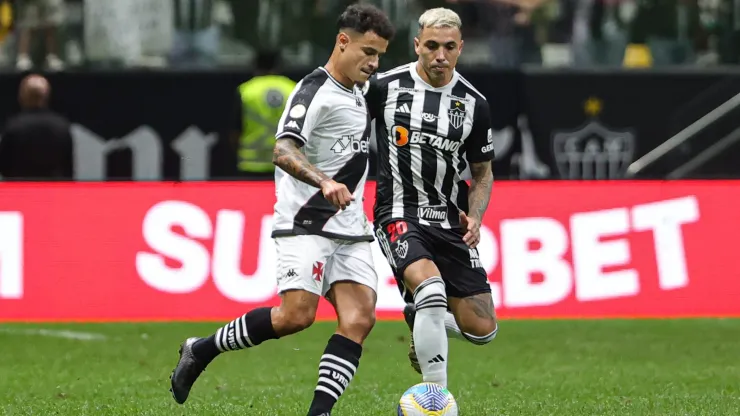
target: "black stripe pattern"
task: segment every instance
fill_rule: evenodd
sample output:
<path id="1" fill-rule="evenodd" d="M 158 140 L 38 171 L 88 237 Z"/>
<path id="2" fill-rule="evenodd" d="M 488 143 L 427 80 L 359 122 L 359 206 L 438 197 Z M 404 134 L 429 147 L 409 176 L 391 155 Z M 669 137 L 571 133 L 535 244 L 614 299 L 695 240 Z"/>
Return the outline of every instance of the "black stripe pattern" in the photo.
<path id="1" fill-rule="evenodd" d="M 419 300 L 418 296 L 422 289 L 431 285 L 440 284 L 444 287 L 444 282 L 442 278 L 437 276 L 438 277 L 431 277 L 423 281 L 414 291 L 414 302 L 417 313 L 421 310 L 431 308 L 440 308 L 447 309 L 447 297 L 442 293 L 433 293 L 420 299 Z"/>
<path id="2" fill-rule="evenodd" d="M 403 187 L 403 194 L 404 218 L 411 218 L 416 216 L 416 207 L 418 204 L 418 192 L 412 181 L 413 173 L 411 163 L 411 148 L 410 144 L 397 146 L 398 152 L 398 168 Z M 405 128 L 410 140 L 411 134 L 411 116 L 410 109 L 414 100 L 414 95 L 404 90 L 400 90 L 394 106 L 396 109 L 395 116 L 392 125 Z M 405 77 L 399 80 L 400 82 L 399 87 L 405 89 L 414 89 L 414 81 L 410 78 Z M 409 112 L 402 111 L 406 108 L 409 108 Z"/>
<path id="3" fill-rule="evenodd" d="M 472 132 L 487 132 L 490 126 L 489 118 L 479 119 L 478 110 L 486 100 L 458 75 L 447 87 L 432 89 L 415 74 L 415 65 L 408 65 L 405 70 L 392 70 L 371 81 L 369 106 L 376 117 L 376 125 L 378 156 L 378 175 L 375 220 L 378 225 L 400 217 L 429 225 L 447 228 L 457 228 L 459 221 L 458 210 L 467 210 L 467 186 L 458 176 L 465 168 L 464 154 L 471 140 L 478 141 L 479 137 L 472 138 Z M 398 130 L 408 134 L 407 141 L 398 136 Z"/>
<path id="4" fill-rule="evenodd" d="M 276 188 L 278 200 L 275 206 L 273 237 L 304 235 L 316 235 L 332 239 L 342 239 L 354 241 L 374 241 L 362 207 L 364 183 L 367 176 L 371 128 L 370 117 L 367 106 L 359 89 L 351 90 L 339 84 L 325 68 L 319 68 L 299 83 L 284 111 L 276 138 L 293 138 L 303 143 L 303 153 L 309 162 L 335 181 L 346 186 L 357 200 L 342 211 L 327 201 L 321 190 L 299 178 L 284 176 L 289 174 L 282 170 L 276 170 Z"/>
<path id="5" fill-rule="evenodd" d="M 294 235 L 321 235 L 325 232 L 323 230 L 328 221 L 338 212 L 338 208 L 334 206 L 324 197 L 323 192 L 319 190 L 305 203 L 295 215 L 293 230 Z M 359 183 L 366 175 L 368 157 L 367 153 L 356 153 L 332 178 L 337 182 L 346 185 L 350 193 L 354 193 Z M 372 236 L 365 238 L 365 240 L 372 241 Z"/>
<path id="6" fill-rule="evenodd" d="M 442 188 L 449 191 L 447 197 L 456 197 L 455 200 L 449 202 L 456 205 L 458 209 L 468 213 L 468 201 L 467 196 L 468 187 L 466 182 L 462 181 L 456 181 L 453 169 L 449 169 L 444 177 Z M 468 90 L 463 83 L 459 82 L 452 88 L 452 95 L 461 98 L 466 96 Z M 463 133 L 463 128 L 454 129 L 451 125 L 448 134 L 449 140 L 461 141 Z M 455 171 L 460 172 L 466 167 L 461 154 L 456 167 L 454 167 Z M 459 223 L 459 217 L 455 214 L 451 220 L 454 225 Z M 454 107 L 454 100 L 449 104 Z"/>
<path id="7" fill-rule="evenodd" d="M 306 131 L 306 119 L 312 104 L 317 105 L 319 103 L 314 103 L 314 99 L 321 87 L 327 82 L 329 75 L 321 69 L 317 69 L 300 81 L 296 87 L 295 91 L 290 100 L 285 107 L 285 116 L 283 117 L 276 133 L 277 138 L 290 137 L 299 138 L 304 144 L 308 139 L 309 132 Z"/>
<path id="8" fill-rule="evenodd" d="M 239 350 L 255 346 L 255 345 L 250 338 L 247 327 L 247 315 L 245 315 L 232 321 L 217 331 L 215 338 L 217 348 L 222 352 Z"/>
<path id="9" fill-rule="evenodd" d="M 320 235 L 324 232 L 324 228 L 327 223 L 333 216 L 337 214 L 338 209 L 334 206 L 324 197 L 323 193 L 319 189 L 295 215 L 293 231 L 294 235 L 309 234 Z M 337 182 L 346 185 L 350 193 L 354 193 L 362 179 L 366 177 L 368 168 L 368 153 L 362 152 L 358 152 L 331 178 Z M 361 140 L 366 143 L 369 142 L 371 131 L 371 123 L 370 114 L 367 113 L 365 128 Z M 373 236 L 361 237 L 362 240 L 373 241 Z M 360 200 L 355 203 L 361 203 Z"/>
<path id="10" fill-rule="evenodd" d="M 361 345 L 338 334 L 334 334 L 329 340 L 319 363 L 319 375 L 316 387 L 314 391 L 314 398 L 308 413 L 309 416 L 318 416 L 329 415 L 335 404 L 348 387 L 358 368 L 362 350 Z"/>
<path id="11" fill-rule="evenodd" d="M 348 386 L 354 375 L 357 369 L 356 365 L 334 354 L 324 354 L 321 358 L 319 366 L 319 377 L 316 389 L 330 395 L 336 400 L 341 396 Z"/>
<path id="12" fill-rule="evenodd" d="M 426 89 L 424 96 L 422 118 L 422 131 L 434 135 L 438 135 L 438 124 L 441 100 L 441 94 Z M 422 158 L 422 167 L 421 172 L 422 178 L 428 178 L 432 180 L 423 180 L 423 189 L 427 196 L 428 200 L 430 206 L 437 206 L 441 204 L 441 200 L 436 189 L 434 177 L 435 179 L 437 175 L 439 152 L 435 150 L 431 151 L 435 153 L 435 158 L 429 157 Z"/>
<path id="13" fill-rule="evenodd" d="M 489 343 L 495 338 L 497 334 L 498 328 L 497 328 L 492 332 L 483 336 L 477 336 L 463 332 L 461 332 L 464 338 L 465 338 L 471 343 L 475 345 L 484 345 Z"/>

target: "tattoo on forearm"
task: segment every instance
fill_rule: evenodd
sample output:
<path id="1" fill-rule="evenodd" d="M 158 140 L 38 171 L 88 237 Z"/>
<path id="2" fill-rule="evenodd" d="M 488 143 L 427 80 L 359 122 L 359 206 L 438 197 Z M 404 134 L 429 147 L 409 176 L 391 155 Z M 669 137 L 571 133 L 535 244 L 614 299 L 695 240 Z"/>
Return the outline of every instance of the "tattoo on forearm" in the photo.
<path id="1" fill-rule="evenodd" d="M 480 163 L 472 163 L 470 167 L 472 176 L 471 186 L 468 198 L 470 215 L 481 221 L 488 206 L 490 198 L 493 182 L 493 175 L 490 161 Z"/>
<path id="2" fill-rule="evenodd" d="M 292 176 L 312 186 L 319 187 L 321 182 L 329 177 L 312 165 L 301 151 L 293 140 L 289 139 L 278 139 L 273 154 L 273 163 Z"/>
<path id="3" fill-rule="evenodd" d="M 490 319 L 495 319 L 494 304 L 493 306 L 492 296 L 486 293 L 484 294 L 476 295 L 464 298 L 463 300 L 470 305 L 473 311 L 479 318 Z"/>

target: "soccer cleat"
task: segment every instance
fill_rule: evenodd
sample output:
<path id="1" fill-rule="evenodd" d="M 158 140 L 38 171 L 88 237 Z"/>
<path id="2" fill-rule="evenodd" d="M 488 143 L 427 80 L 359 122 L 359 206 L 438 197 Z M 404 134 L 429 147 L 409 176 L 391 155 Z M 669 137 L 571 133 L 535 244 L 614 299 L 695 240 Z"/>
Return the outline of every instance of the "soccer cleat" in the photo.
<path id="1" fill-rule="evenodd" d="M 196 359 L 192 351 L 192 344 L 200 338 L 191 337 L 183 342 L 179 350 L 180 357 L 177 365 L 170 376 L 171 382 L 171 387 L 170 391 L 175 401 L 179 404 L 183 404 L 187 399 L 194 383 L 202 372 L 204 371 L 206 366 Z"/>
<path id="2" fill-rule="evenodd" d="M 422 374 L 420 366 L 416 352 L 413 337 L 413 328 L 414 324 L 415 314 L 416 313 L 414 304 L 408 303 L 404 308 L 403 312 L 405 320 L 411 332 L 409 349 L 408 356 L 410 363 L 412 367 L 417 373 Z"/>

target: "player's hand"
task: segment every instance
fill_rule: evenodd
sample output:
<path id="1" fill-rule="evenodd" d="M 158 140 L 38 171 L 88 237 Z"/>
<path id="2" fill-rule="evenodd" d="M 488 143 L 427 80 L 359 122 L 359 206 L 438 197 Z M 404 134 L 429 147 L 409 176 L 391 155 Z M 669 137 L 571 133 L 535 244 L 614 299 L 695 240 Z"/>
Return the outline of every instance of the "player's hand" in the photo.
<path id="1" fill-rule="evenodd" d="M 330 179 L 328 179 L 321 182 L 321 190 L 326 200 L 336 207 L 342 210 L 346 209 L 346 207 L 350 205 L 351 201 L 354 201 L 354 197 L 345 185 Z"/>
<path id="2" fill-rule="evenodd" d="M 463 238 L 463 240 L 469 247 L 474 248 L 477 246 L 480 241 L 480 222 L 475 218 L 467 216 L 464 212 L 460 212 L 460 222 L 463 229 L 466 233 Z"/>

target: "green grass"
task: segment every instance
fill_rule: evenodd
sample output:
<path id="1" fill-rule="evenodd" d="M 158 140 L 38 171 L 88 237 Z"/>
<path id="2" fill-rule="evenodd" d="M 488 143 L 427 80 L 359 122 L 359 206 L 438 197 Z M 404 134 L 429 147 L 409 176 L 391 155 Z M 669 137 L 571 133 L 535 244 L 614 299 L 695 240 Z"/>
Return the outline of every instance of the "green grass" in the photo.
<path id="1" fill-rule="evenodd" d="M 740 320 L 615 321 L 502 321 L 499 337 L 487 346 L 477 347 L 451 339 L 449 388 L 457 398 L 462 415 L 567 415 L 740 415 Z M 317 376 L 317 361 L 335 325 L 323 322 L 296 336 L 269 342 L 251 350 L 228 353 L 216 359 L 195 385 L 189 401 L 183 406 L 176 405 L 170 395 L 168 377 L 177 359 L 178 344 L 187 336 L 210 334 L 217 324 L 174 324 L 0 325 L 0 415 L 305 415 Z M 421 379 L 407 364 L 407 329 L 402 322 L 380 322 L 367 341 L 358 374 L 334 411 L 334 415 L 393 415 L 400 393 Z M 30 331 L 39 328 L 103 333 L 107 339 L 83 341 L 35 335 Z"/>

